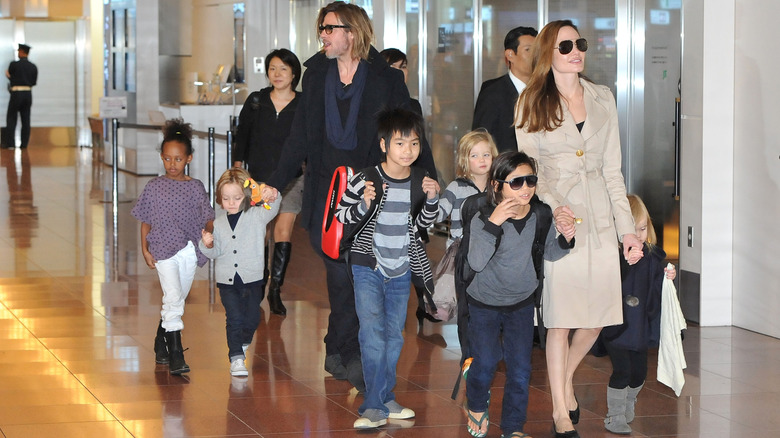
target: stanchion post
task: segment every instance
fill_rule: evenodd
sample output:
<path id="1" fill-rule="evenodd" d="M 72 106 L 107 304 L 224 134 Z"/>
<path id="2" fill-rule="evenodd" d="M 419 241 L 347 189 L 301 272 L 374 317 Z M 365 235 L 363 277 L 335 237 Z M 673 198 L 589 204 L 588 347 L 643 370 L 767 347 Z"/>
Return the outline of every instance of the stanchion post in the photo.
<path id="1" fill-rule="evenodd" d="M 111 277 L 113 281 L 117 281 L 118 277 L 119 258 L 118 239 L 118 133 L 120 125 L 117 118 L 113 118 L 112 121 L 112 223 L 113 227 L 112 234 L 112 263 L 113 271 Z"/>
<path id="2" fill-rule="evenodd" d="M 226 140 L 226 147 L 227 167 L 228 169 L 232 167 L 232 152 L 233 134 L 232 130 L 228 130 L 226 134 L 227 139 Z"/>
<path id="3" fill-rule="evenodd" d="M 208 189 L 209 197 L 212 208 L 215 208 L 215 127 L 208 127 L 208 149 L 209 153 L 208 166 Z M 214 304 L 216 292 L 215 287 L 215 264 L 213 259 L 209 259 L 209 304 Z"/>

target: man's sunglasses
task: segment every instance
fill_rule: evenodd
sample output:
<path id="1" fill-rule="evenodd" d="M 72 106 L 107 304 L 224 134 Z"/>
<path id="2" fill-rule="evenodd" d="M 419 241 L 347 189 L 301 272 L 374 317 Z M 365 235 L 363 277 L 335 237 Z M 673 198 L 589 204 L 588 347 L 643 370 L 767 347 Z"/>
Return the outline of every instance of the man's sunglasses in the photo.
<path id="1" fill-rule="evenodd" d="M 529 188 L 533 188 L 536 186 L 538 179 L 538 175 L 527 175 L 525 176 L 520 176 L 516 177 L 509 181 L 501 180 L 495 180 L 498 182 L 507 183 L 512 190 L 520 190 L 524 184 L 527 184 Z"/>
<path id="2" fill-rule="evenodd" d="M 588 48 L 588 44 L 586 38 L 580 38 L 575 41 L 569 40 L 565 40 L 560 42 L 558 47 L 556 47 L 562 55 L 569 54 L 573 49 L 576 42 L 577 49 L 581 52 L 586 52 Z"/>
<path id="3" fill-rule="evenodd" d="M 347 29 L 350 27 L 346 25 L 334 25 L 328 24 L 330 25 L 320 25 L 318 28 L 320 33 L 324 32 L 328 35 L 332 34 L 333 30 L 336 28 L 342 28 Z"/>

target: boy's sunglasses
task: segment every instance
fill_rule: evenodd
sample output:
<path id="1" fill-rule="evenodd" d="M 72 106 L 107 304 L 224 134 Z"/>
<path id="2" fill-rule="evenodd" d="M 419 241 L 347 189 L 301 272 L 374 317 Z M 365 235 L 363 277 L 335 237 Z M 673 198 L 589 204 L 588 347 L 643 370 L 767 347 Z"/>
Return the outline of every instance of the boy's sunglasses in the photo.
<path id="1" fill-rule="evenodd" d="M 558 47 L 556 47 L 562 55 L 569 54 L 573 49 L 576 42 L 577 49 L 581 52 L 586 52 L 588 48 L 588 44 L 586 38 L 580 38 L 575 41 L 569 40 L 565 40 L 560 42 Z"/>
<path id="2" fill-rule="evenodd" d="M 509 181 L 501 180 L 495 180 L 498 182 L 507 183 L 512 190 L 520 190 L 524 184 L 527 184 L 529 188 L 533 188 L 536 186 L 538 179 L 538 175 L 527 175 L 525 176 L 520 176 L 516 177 Z"/>
<path id="3" fill-rule="evenodd" d="M 330 25 L 320 25 L 318 28 L 320 33 L 324 32 L 328 35 L 332 34 L 333 30 L 336 28 L 343 28 L 347 29 L 350 27 L 346 25 L 332 25 L 328 24 Z"/>

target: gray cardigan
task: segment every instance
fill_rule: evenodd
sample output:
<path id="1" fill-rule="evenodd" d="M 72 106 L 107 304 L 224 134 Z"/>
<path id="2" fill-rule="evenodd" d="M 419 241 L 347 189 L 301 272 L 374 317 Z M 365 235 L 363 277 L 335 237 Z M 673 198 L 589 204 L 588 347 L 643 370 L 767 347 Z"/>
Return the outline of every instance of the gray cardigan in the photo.
<path id="1" fill-rule="evenodd" d="M 216 259 L 216 283 L 232 285 L 234 276 L 237 272 L 244 283 L 256 282 L 262 279 L 264 271 L 264 254 L 266 226 L 278 213 L 281 200 L 280 194 L 275 201 L 269 204 L 272 209 L 268 210 L 261 206 L 253 206 L 241 214 L 234 230 L 230 227 L 225 210 L 219 209 L 214 220 L 214 239 L 213 248 L 207 248 L 201 239 L 198 244 L 202 253 L 211 259 Z"/>
<path id="2" fill-rule="evenodd" d="M 471 219 L 469 249 L 467 257 L 469 265 L 476 271 L 475 277 L 467 289 L 467 294 L 481 303 L 492 306 L 511 306 L 517 304 L 530 297 L 537 288 L 538 282 L 531 254 L 536 228 L 536 213 L 529 213 L 527 217 L 517 221 L 507 220 L 500 227 L 484 219 L 480 211 Z M 562 248 L 556 236 L 557 232 L 553 223 L 546 238 L 544 260 L 556 261 L 569 253 L 569 248 Z M 522 233 L 518 233 L 514 222 L 524 222 Z"/>

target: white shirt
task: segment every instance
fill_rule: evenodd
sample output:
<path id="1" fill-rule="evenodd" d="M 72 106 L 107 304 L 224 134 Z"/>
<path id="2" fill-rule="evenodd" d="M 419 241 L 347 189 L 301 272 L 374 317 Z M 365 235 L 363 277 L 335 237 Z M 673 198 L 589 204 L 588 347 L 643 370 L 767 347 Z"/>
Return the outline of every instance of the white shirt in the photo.
<path id="1" fill-rule="evenodd" d="M 511 70 L 509 70 L 508 73 L 511 80 L 518 92 L 518 95 L 522 93 L 522 91 L 526 88 L 526 84 L 523 82 L 518 78 L 512 74 Z"/>

